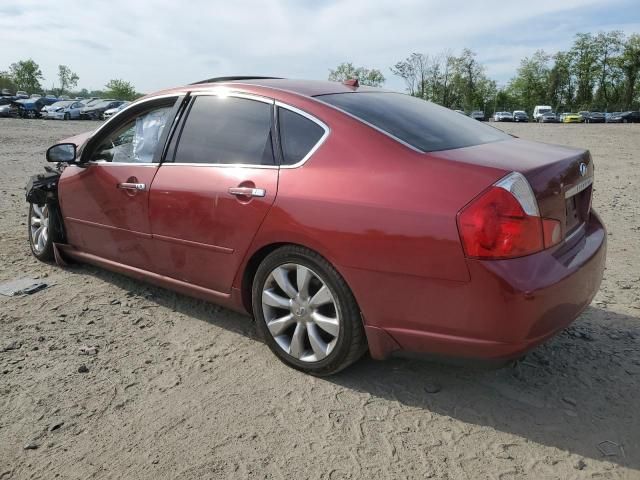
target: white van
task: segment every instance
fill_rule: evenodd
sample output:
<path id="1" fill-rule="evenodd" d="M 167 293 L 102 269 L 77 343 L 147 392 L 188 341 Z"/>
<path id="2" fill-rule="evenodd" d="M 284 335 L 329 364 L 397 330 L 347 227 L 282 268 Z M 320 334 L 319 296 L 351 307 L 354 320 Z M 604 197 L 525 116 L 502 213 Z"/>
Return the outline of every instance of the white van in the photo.
<path id="1" fill-rule="evenodd" d="M 533 113 L 533 120 L 538 121 L 540 117 L 544 114 L 552 111 L 552 110 L 551 106 L 547 106 L 539 105 L 540 106 L 535 106 Z"/>

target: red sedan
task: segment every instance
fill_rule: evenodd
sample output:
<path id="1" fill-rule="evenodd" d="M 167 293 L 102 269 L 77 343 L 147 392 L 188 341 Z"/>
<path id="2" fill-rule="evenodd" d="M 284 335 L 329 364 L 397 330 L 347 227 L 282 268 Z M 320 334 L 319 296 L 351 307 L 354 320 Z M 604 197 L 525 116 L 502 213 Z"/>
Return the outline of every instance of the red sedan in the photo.
<path id="1" fill-rule="evenodd" d="M 594 166 L 589 151 L 525 141 L 436 105 L 403 94 L 359 86 L 353 81 L 342 83 L 240 77 L 210 80 L 149 95 L 124 109 L 89 135 L 75 137 L 48 149 L 47 160 L 59 163 L 59 179 L 55 171 L 31 182 L 29 236 L 36 258 L 87 262 L 253 315 L 267 344 L 282 361 L 317 376 L 335 373 L 355 361 L 367 350 L 378 360 L 400 351 L 502 361 L 516 358 L 568 326 L 590 302 L 599 288 L 605 263 L 606 231 L 591 205 Z"/>

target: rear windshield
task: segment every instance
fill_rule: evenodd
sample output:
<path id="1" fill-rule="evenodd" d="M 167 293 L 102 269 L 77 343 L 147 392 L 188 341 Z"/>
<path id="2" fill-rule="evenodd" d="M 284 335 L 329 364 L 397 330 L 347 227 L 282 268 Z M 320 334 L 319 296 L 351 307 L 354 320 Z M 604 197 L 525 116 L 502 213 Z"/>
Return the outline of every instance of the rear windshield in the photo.
<path id="1" fill-rule="evenodd" d="M 361 92 L 323 95 L 315 97 L 362 120 L 423 152 L 428 152 L 466 147 L 508 139 L 508 135 L 494 128 L 446 108 L 405 94 L 386 92 Z"/>

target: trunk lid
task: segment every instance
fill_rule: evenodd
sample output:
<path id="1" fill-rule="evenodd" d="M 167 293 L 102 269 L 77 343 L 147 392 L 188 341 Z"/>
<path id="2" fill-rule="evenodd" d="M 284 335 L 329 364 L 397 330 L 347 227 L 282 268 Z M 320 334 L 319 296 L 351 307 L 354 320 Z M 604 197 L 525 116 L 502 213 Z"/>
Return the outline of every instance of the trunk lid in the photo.
<path id="1" fill-rule="evenodd" d="M 515 138 L 514 139 L 437 153 L 439 157 L 445 157 L 451 160 L 495 169 L 506 174 L 514 171 L 522 173 L 528 181 L 536 197 L 541 217 L 557 219 L 561 222 L 563 238 L 567 238 L 579 232 L 588 218 L 591 206 L 592 189 L 594 166 L 588 150 L 528 141 Z"/>

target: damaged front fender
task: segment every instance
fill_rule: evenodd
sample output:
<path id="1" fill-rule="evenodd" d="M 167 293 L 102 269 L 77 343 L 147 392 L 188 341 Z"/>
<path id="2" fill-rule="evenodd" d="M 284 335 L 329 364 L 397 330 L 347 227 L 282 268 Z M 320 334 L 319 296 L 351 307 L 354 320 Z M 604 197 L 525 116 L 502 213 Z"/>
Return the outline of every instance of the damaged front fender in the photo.
<path id="1" fill-rule="evenodd" d="M 26 192 L 25 197 L 27 202 L 31 204 L 42 205 L 46 204 L 49 208 L 51 213 L 50 222 L 54 222 L 50 230 L 54 246 L 54 256 L 57 264 L 66 267 L 66 263 L 59 252 L 57 251 L 56 244 L 62 244 L 66 243 L 66 233 L 62 216 L 58 200 L 58 183 L 64 167 L 59 164 L 57 168 L 45 166 L 45 173 L 35 175 L 30 178 L 26 186 Z"/>

